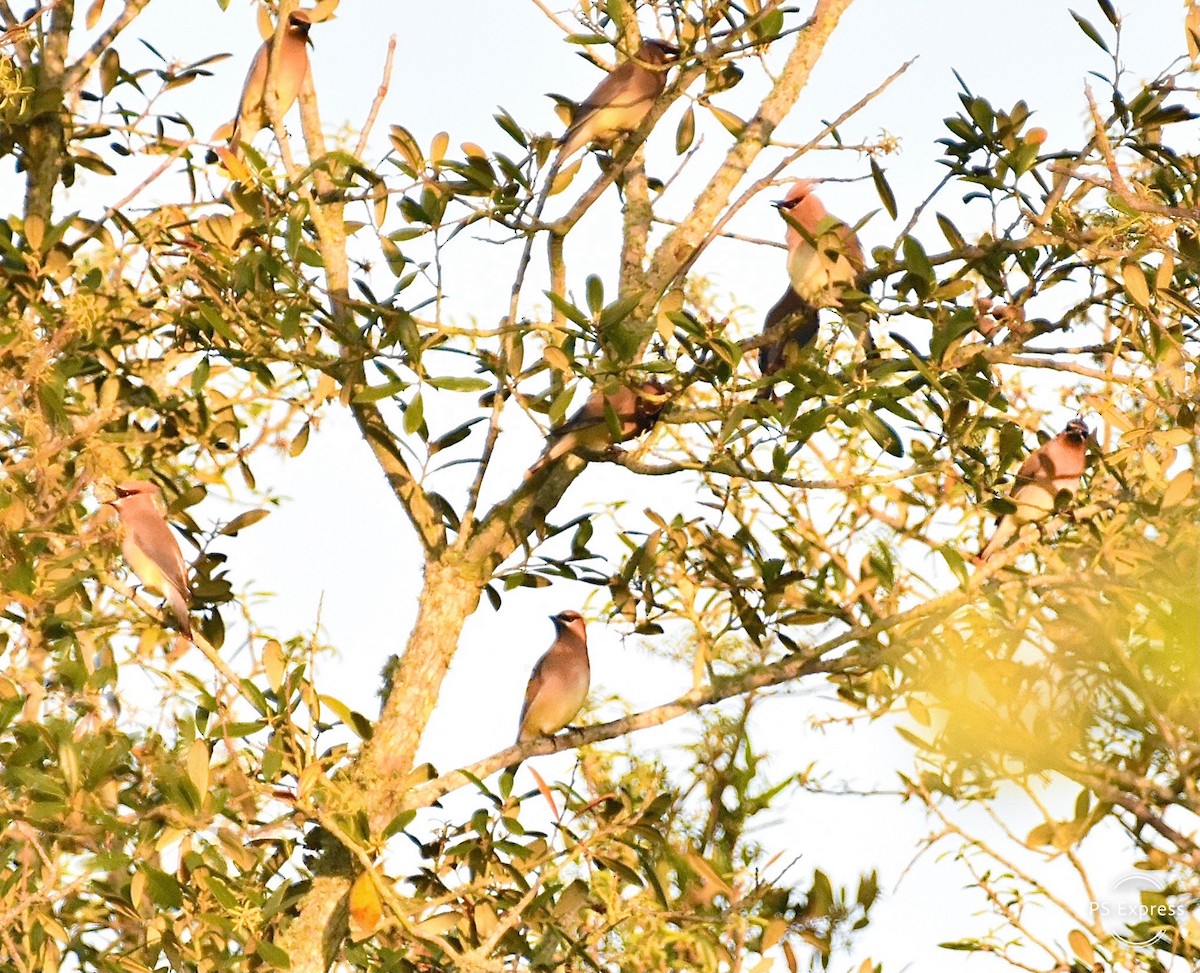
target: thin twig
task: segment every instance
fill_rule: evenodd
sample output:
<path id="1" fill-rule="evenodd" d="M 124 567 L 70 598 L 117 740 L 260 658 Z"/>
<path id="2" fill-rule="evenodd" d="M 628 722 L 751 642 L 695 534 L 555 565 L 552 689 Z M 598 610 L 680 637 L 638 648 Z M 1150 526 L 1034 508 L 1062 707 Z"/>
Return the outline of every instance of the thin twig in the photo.
<path id="1" fill-rule="evenodd" d="M 361 158 L 366 149 L 370 133 L 376 120 L 383 101 L 389 89 L 397 40 L 396 35 L 392 34 L 389 40 L 383 75 L 360 135 L 355 152 L 356 158 Z"/>

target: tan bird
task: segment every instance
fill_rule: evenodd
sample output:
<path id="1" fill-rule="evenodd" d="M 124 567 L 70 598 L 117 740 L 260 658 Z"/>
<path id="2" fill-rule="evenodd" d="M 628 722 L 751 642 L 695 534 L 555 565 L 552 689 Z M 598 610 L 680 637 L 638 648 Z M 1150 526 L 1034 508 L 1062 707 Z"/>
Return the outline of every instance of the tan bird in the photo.
<path id="1" fill-rule="evenodd" d="M 298 10 L 291 13 L 279 46 L 279 67 L 274 73 L 275 92 L 280 117 L 286 114 L 296 100 L 309 70 L 308 37 L 312 21 L 306 11 Z M 229 142 L 236 157 L 240 159 L 242 155 L 241 144 L 251 142 L 256 134 L 270 123 L 265 104 L 265 94 L 271 67 L 273 38 L 267 38 L 257 51 L 246 78 Z"/>
<path id="2" fill-rule="evenodd" d="M 678 48 L 662 40 L 644 40 L 633 57 L 616 67 L 577 108 L 571 125 L 561 139 L 559 151 L 553 169 L 557 169 L 578 150 L 589 144 L 610 145 L 620 133 L 636 132 L 665 88 L 667 68 L 670 60 L 678 53 Z"/>
<path id="3" fill-rule="evenodd" d="M 190 588 L 187 578 L 187 569 L 178 544 L 156 502 L 161 492 L 156 484 L 145 481 L 132 481 L 116 486 L 117 498 L 106 502 L 117 510 L 124 529 L 122 552 L 129 567 L 145 587 L 161 593 L 170 605 L 182 635 L 191 640 L 192 631 L 189 614 Z"/>
<path id="4" fill-rule="evenodd" d="M 552 735 L 568 725 L 584 705 L 590 686 L 590 664 L 587 650 L 586 629 L 583 617 L 577 611 L 567 610 L 550 617 L 557 631 L 555 640 L 533 669 L 528 684 L 520 717 L 517 743 L 522 743 L 543 735 Z"/>
<path id="5" fill-rule="evenodd" d="M 843 291 L 857 287 L 865 266 L 862 246 L 853 230 L 843 222 L 829 215 L 823 204 L 813 191 L 814 182 L 800 179 L 792 187 L 784 199 L 773 204 L 788 218 L 787 234 L 789 287 L 770 310 L 764 322 L 764 333 L 789 320 L 794 322 L 785 335 L 759 349 L 760 375 L 768 377 L 792 362 L 800 350 L 816 338 L 818 331 L 818 312 L 820 308 L 840 305 Z M 770 393 L 763 389 L 759 397 Z"/>
<path id="6" fill-rule="evenodd" d="M 979 560 L 984 561 L 1010 540 L 1015 532 L 1025 523 L 1044 519 L 1055 511 L 1057 495 L 1065 489 L 1073 496 L 1078 489 L 1085 469 L 1089 429 L 1081 418 L 1070 420 L 1064 430 L 1033 451 L 1018 470 L 1009 498 L 1015 505 L 1015 512 L 998 517 L 996 530 L 979 555 Z"/>
<path id="7" fill-rule="evenodd" d="M 591 458 L 602 455 L 617 443 L 632 439 L 650 430 L 656 422 L 666 403 L 669 393 L 660 383 L 647 379 L 637 390 L 623 385 L 608 394 L 598 388 L 593 391 L 583 406 L 562 425 L 550 432 L 548 448 L 533 469 L 539 468 L 569 453 L 576 452 Z"/>

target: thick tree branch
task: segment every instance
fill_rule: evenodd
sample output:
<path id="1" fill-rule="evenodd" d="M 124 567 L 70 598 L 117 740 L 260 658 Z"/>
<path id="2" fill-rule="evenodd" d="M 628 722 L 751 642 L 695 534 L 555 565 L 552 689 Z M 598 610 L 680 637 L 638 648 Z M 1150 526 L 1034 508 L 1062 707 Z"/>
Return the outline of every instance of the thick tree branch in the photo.
<path id="1" fill-rule="evenodd" d="M 698 196 L 690 213 L 657 249 L 651 259 L 650 270 L 643 283 L 647 292 L 629 320 L 643 339 L 652 327 L 653 311 L 662 294 L 672 286 L 727 204 L 733 191 L 770 139 L 771 134 L 795 104 L 827 42 L 852 0 L 818 0 L 810 28 L 801 34 L 774 86 L 727 154 L 725 160 Z"/>
<path id="2" fill-rule="evenodd" d="M 956 590 L 867 626 L 858 626 L 805 652 L 790 655 L 780 661 L 691 690 L 671 702 L 608 723 L 589 726 L 511 746 L 467 766 L 410 789 L 399 801 L 397 812 L 425 807 L 452 791 L 473 783 L 469 776 L 480 779 L 527 758 L 567 750 L 610 739 L 667 722 L 729 698 L 792 681 L 808 675 L 864 672 L 886 661 L 897 648 L 884 648 L 873 641 L 885 632 L 932 617 L 943 616 L 973 599 L 985 576 L 977 575 L 965 589 Z M 859 648 L 830 659 L 830 653 L 857 642 Z"/>

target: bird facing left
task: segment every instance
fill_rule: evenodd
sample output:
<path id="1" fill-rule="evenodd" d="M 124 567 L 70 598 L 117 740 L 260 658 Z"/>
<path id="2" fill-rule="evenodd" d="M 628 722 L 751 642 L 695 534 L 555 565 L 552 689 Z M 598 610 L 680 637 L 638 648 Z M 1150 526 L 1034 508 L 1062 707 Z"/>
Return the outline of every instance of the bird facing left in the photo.
<path id="1" fill-rule="evenodd" d="M 147 481 L 131 481 L 115 486 L 117 497 L 105 502 L 117 510 L 123 529 L 122 552 L 127 565 L 145 587 L 161 593 L 169 604 L 184 638 L 192 639 L 189 605 L 191 597 L 186 565 L 177 541 L 156 502 L 161 494 L 157 485 Z"/>

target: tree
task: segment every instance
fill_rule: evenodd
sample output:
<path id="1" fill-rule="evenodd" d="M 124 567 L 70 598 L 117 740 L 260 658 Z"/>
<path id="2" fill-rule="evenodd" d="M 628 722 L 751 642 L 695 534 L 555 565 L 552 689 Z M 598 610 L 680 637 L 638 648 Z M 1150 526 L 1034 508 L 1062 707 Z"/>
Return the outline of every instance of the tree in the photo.
<path id="1" fill-rule="evenodd" d="M 904 221 L 884 169 L 889 141 L 855 147 L 901 235 L 872 252 L 866 288 L 825 313 L 818 347 L 775 374 L 771 399 L 753 369 L 756 348 L 780 336 L 733 325 L 695 265 L 742 211 L 813 147 L 842 145 L 840 130 L 874 92 L 848 90 L 846 112 L 801 146 L 772 145 L 850 0 L 821 0 L 802 12 L 777 2 L 583 0 L 563 29 L 586 50 L 629 55 L 642 35 L 670 36 L 681 50 L 664 91 L 636 132 L 613 144 L 588 188 L 579 165 L 549 166 L 555 144 L 501 109 L 494 132 L 452 154 L 447 136 L 426 149 L 400 124 L 382 160 L 367 156 L 375 113 L 352 147 L 329 148 L 311 78 L 301 96 L 304 153 L 286 136 L 268 88 L 278 151 L 255 152 L 218 200 L 199 193 L 203 150 L 172 92 L 207 77 L 212 60 L 131 70 L 117 51 L 148 0 L 131 0 L 76 58 L 70 40 L 104 21 L 105 4 L 59 0 L 21 20 L 5 5 L 0 124 L 26 196 L 0 233 L 4 264 L 0 524 L 8 674 L 0 684 L 4 813 L 1 941 L 12 969 L 323 968 L 332 962 L 402 970 L 747 968 L 751 963 L 830 964 L 876 902 L 874 874 L 847 890 L 770 860 L 752 825 L 809 779 L 767 780 L 750 717 L 768 689 L 827 681 L 863 719 L 908 711 L 919 767 L 902 780 L 952 836 L 1009 866 L 1004 847 L 980 843 L 955 817 L 1015 783 L 1046 815 L 1023 843 L 1086 867 L 1075 851 L 1094 828 L 1125 829 L 1141 866 L 1161 877 L 1164 906 L 1194 897 L 1197 741 L 1195 404 L 1197 251 L 1195 163 L 1176 136 L 1194 116 L 1176 93 L 1187 69 L 1131 83 L 1115 54 L 1122 21 L 1109 0 L 1075 21 L 1100 53 L 1088 144 L 1050 153 L 1024 102 L 1002 109 L 962 86 L 960 115 L 946 119 L 941 181 Z M 320 684 L 310 641 L 250 630 L 244 672 L 219 654 L 235 599 L 222 550 L 264 515 L 253 508 L 206 532 L 187 511 L 238 476 L 251 492 L 264 449 L 300 453 L 330 410 L 349 413 L 425 553 L 417 622 L 386 676 L 377 720 L 352 712 Z M 563 577 L 607 587 L 611 614 L 639 635 L 670 631 L 689 645 L 695 688 L 660 708 L 501 751 L 462 772 L 413 765 L 467 617 L 515 591 Z M 183 645 L 116 573 L 115 527 L 95 510 L 134 471 L 163 484 L 175 520 L 196 546 L 197 644 L 213 664 L 215 685 L 173 662 Z M 1022 918 L 1039 877 L 1013 868 L 1001 884 L 985 865 L 977 878 L 1009 931 L 954 943 L 1039 970 L 1196 959 L 1200 936 L 1182 909 L 1158 909 L 1156 935 L 1117 939 L 1101 917 L 1065 913 L 1048 936 Z M 1052 403 L 1085 408 L 1100 421 L 1086 493 L 978 567 L 979 507 L 1011 513 L 1004 476 L 1031 447 Z M 513 467 L 513 415 L 555 428 L 590 389 L 638 388 L 653 378 L 667 393 L 647 438 Z M 443 312 L 444 279 L 470 226 L 502 232 L 515 263 L 510 302 L 467 327 Z M 603 463 L 671 486 L 637 524 L 574 509 L 567 490 Z M 683 779 L 656 759 L 587 746 L 694 713 L 693 774 Z M 131 195 L 95 213 L 64 213 L 61 194 L 81 173 L 114 174 L 165 156 Z M 671 105 L 685 105 L 674 136 L 681 167 L 704 188 L 689 203 L 647 161 L 644 144 Z M 575 258 L 591 210 L 621 206 L 618 272 L 609 278 Z M 527 756 L 580 747 L 579 780 L 518 794 L 506 769 Z M 113 711 L 134 678 L 164 696 L 168 722 L 132 723 Z M 475 811 L 438 829 L 420 812 L 466 786 L 480 796 Z M 955 191 L 983 218 L 969 231 L 927 207 Z M 1079 786 L 1069 812 L 1045 801 L 1046 774 Z M 175 176 L 192 187 L 185 204 L 156 195 Z M 679 496 L 700 497 L 714 516 L 691 516 Z M 399 875 L 401 835 L 417 850 Z"/>

